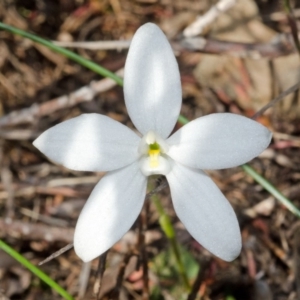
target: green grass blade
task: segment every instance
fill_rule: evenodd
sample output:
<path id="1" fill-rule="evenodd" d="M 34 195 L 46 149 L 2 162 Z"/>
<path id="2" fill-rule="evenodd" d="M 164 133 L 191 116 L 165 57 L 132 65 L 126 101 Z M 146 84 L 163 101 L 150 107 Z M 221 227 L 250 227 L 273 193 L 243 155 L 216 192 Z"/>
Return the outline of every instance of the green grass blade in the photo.
<path id="1" fill-rule="evenodd" d="M 45 46 L 54 51 L 65 56 L 70 59 L 91 70 L 98 74 L 112 79 L 121 86 L 123 86 L 123 79 L 118 76 L 112 72 L 99 65 L 88 59 L 86 59 L 79 55 L 71 51 L 64 48 L 60 47 L 49 41 L 38 36 L 22 30 L 6 24 L 0 22 L 0 29 L 5 30 L 9 32 L 29 39 L 40 44 Z"/>
<path id="2" fill-rule="evenodd" d="M 248 174 L 263 187 L 272 195 L 283 205 L 290 211 L 299 218 L 300 218 L 300 210 L 286 197 L 280 192 L 268 181 L 262 176 L 256 172 L 253 168 L 246 164 L 242 166 L 243 170 Z"/>
<path id="3" fill-rule="evenodd" d="M 74 298 L 65 290 L 58 284 L 54 281 L 47 275 L 37 267 L 30 262 L 24 257 L 4 242 L 4 241 L 0 240 L 0 249 L 4 250 L 4 251 L 12 257 L 29 270 L 48 285 L 49 286 L 51 287 L 65 299 L 68 300 L 74 300 Z"/>
<path id="4" fill-rule="evenodd" d="M 189 124 L 189 120 L 185 117 L 181 115 L 179 115 L 178 120 L 179 123 L 183 125 L 187 124 L 188 122 Z"/>

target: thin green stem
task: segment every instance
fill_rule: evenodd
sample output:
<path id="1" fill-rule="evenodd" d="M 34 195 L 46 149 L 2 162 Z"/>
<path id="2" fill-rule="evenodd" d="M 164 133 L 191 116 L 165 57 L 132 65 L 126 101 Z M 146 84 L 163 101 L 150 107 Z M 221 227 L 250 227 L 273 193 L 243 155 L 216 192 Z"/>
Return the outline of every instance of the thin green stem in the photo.
<path id="1" fill-rule="evenodd" d="M 34 274 L 48 285 L 51 287 L 65 299 L 70 300 L 74 300 L 74 298 L 65 290 L 58 284 L 54 281 L 47 275 L 37 267 L 30 262 L 24 257 L 4 242 L 4 241 L 0 240 L 0 249 L 4 250 L 4 251 L 16 260 L 21 264 L 28 269 Z"/>
<path id="2" fill-rule="evenodd" d="M 174 254 L 177 266 L 178 271 L 182 278 L 182 280 L 188 292 L 192 289 L 191 288 L 185 268 L 182 260 L 178 243 L 176 239 L 175 231 L 170 218 L 165 211 L 157 195 L 152 195 L 151 199 L 155 205 L 157 210 L 158 211 L 160 216 L 159 219 L 159 223 L 161 227 L 168 239 L 169 240 L 172 251 Z"/>
<path id="3" fill-rule="evenodd" d="M 188 292 L 192 291 L 191 290 L 191 286 L 189 282 L 187 274 L 185 270 L 185 268 L 182 261 L 182 257 L 180 251 L 179 245 L 175 237 L 174 235 L 174 237 L 169 239 L 171 247 L 176 259 L 178 267 L 179 272 L 181 276 L 185 286 Z"/>
<path id="4" fill-rule="evenodd" d="M 242 166 L 243 170 L 253 178 L 272 195 L 283 205 L 290 211 L 299 218 L 300 218 L 300 210 L 286 197 L 280 192 L 268 181 L 262 176 L 256 172 L 253 168 L 246 164 Z"/>
<path id="5" fill-rule="evenodd" d="M 79 55 L 71 51 L 56 45 L 50 41 L 42 38 L 38 36 L 27 32 L 9 25 L 0 22 L 0 29 L 5 30 L 11 33 L 27 38 L 31 40 L 47 47 L 52 50 L 65 56 L 70 59 L 102 76 L 107 77 L 112 79 L 121 86 L 123 86 L 123 79 L 118 76 L 112 72 L 99 65 L 88 59 L 86 59 Z"/>
<path id="6" fill-rule="evenodd" d="M 179 115 L 178 120 L 179 123 L 183 125 L 187 124 L 188 122 L 189 124 L 189 120 L 185 117 L 181 115 Z"/>

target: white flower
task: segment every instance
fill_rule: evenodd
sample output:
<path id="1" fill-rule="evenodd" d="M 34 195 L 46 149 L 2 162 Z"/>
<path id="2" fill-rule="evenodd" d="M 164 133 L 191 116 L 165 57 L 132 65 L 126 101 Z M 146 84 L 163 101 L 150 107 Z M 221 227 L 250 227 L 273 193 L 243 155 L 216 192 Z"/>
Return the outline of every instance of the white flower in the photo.
<path id="1" fill-rule="evenodd" d="M 143 137 L 139 137 L 135 132 L 120 123 L 100 114 L 85 114 L 64 122 L 49 129 L 34 141 L 34 145 L 52 160 L 70 169 L 85 171 L 107 171 L 107 173 L 94 188 L 81 213 L 76 226 L 74 240 L 75 252 L 85 261 L 89 261 L 105 252 L 127 232 L 137 218 L 142 208 L 147 186 L 147 175 L 164 174 L 168 180 L 175 210 L 179 218 L 193 237 L 215 255 L 227 261 L 231 261 L 239 255 L 241 248 L 241 238 L 238 222 L 232 207 L 215 184 L 201 169 L 218 169 L 238 166 L 250 160 L 259 154 L 269 145 L 271 137 L 270 131 L 258 123 L 242 116 L 226 113 L 213 114 L 199 118 L 189 123 L 169 137 L 179 115 L 182 99 L 180 77 L 177 63 L 166 37 L 156 25 L 148 23 L 140 28 L 133 38 L 126 62 L 124 80 L 125 103 L 132 121 Z"/>

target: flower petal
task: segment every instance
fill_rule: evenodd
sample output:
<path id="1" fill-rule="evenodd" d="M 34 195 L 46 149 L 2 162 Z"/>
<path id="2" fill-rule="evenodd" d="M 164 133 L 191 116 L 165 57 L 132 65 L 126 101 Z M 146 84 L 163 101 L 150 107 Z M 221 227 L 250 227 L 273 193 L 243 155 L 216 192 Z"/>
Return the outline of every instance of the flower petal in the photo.
<path id="1" fill-rule="evenodd" d="M 49 129 L 36 139 L 33 144 L 43 153 L 52 160 L 70 169 L 84 171 L 109 171 L 123 167 L 138 159 L 139 155 L 137 149 L 141 139 L 131 130 L 117 121 L 103 115 L 97 114 L 85 114 L 59 124 Z"/>
<path id="2" fill-rule="evenodd" d="M 74 238 L 74 247 L 77 254 L 83 261 L 89 261 L 100 255 L 110 248 L 114 244 L 129 230 L 138 216 L 142 208 L 146 192 L 147 178 L 141 174 L 138 161 L 124 168 L 107 173 L 96 186 L 92 192 L 80 215 L 76 226 Z"/>
<path id="3" fill-rule="evenodd" d="M 142 134 L 146 134 L 150 130 L 157 132 L 163 138 L 167 138 L 174 127 L 180 112 L 182 97 L 180 77 L 177 63 L 170 45 L 162 31 L 155 24 L 147 23 L 138 29 L 133 38 L 126 61 L 124 79 L 124 90 L 125 100 L 129 116 L 136 127 Z"/>
<path id="4" fill-rule="evenodd" d="M 167 176 L 170 187 L 173 202 L 175 210 L 179 218 L 193 237 L 204 247 L 218 257 L 226 261 L 232 261 L 239 255 L 241 248 L 241 236 L 238 222 L 235 214 L 230 204 L 212 180 L 203 171 L 189 168 L 183 166 L 174 162 L 172 170 Z"/>
<path id="5" fill-rule="evenodd" d="M 168 155 L 177 161 L 189 167 L 204 169 L 218 169 L 234 167 L 245 163 L 258 155 L 267 148 L 271 140 L 272 136 L 271 132 L 265 127 L 258 123 L 248 118 L 238 115 L 227 113 L 218 113 L 199 118 L 187 124 L 171 136 L 167 141 L 170 147 Z"/>

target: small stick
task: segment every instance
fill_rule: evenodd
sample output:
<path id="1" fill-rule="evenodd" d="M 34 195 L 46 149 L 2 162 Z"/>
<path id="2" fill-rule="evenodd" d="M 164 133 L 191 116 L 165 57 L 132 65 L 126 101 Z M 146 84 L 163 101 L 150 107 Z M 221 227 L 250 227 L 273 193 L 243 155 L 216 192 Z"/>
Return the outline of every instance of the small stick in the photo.
<path id="1" fill-rule="evenodd" d="M 74 230 L 73 228 L 66 228 L 50 226 L 43 224 L 32 223 L 21 221 L 15 220 L 13 221 L 9 218 L 3 219 L 5 218 L 0 218 L 0 236 L 3 236 L 4 234 L 29 240 L 44 240 L 50 242 L 59 242 L 57 241 L 66 242 L 70 242 L 73 240 Z"/>
<path id="2" fill-rule="evenodd" d="M 44 260 L 39 263 L 38 265 L 40 266 L 48 262 L 64 253 L 72 248 L 73 248 L 73 243 L 70 243 L 52 254 Z"/>
<path id="3" fill-rule="evenodd" d="M 269 43 L 246 43 L 226 41 L 216 39 L 200 37 L 182 37 L 176 42 L 171 42 L 175 51 L 185 51 L 183 50 L 197 51 L 210 54 L 224 54 L 241 57 L 249 57 L 253 59 L 259 59 L 263 57 L 270 58 L 276 58 L 276 57 L 288 55 L 295 52 L 295 48 L 291 34 L 284 33 L 276 35 Z M 98 50 L 97 42 L 79 42 L 71 43 L 67 42 L 66 45 L 68 45 L 80 48 Z M 106 42 L 113 43 L 117 41 L 108 41 Z M 130 41 L 126 41 L 129 45 Z"/>
<path id="4" fill-rule="evenodd" d="M 61 96 L 41 104 L 34 104 L 30 107 L 18 111 L 14 111 L 5 116 L 0 118 L 0 127 L 18 125 L 24 123 L 35 123 L 37 118 L 43 117 L 53 113 L 58 110 L 73 107 L 79 103 L 91 101 L 93 100 L 95 95 L 102 92 L 107 91 L 118 84 L 110 78 L 106 78 L 96 82 L 92 82 L 88 85 L 84 86 L 70 94 Z M 123 69 L 121 69 L 115 73 L 119 75 L 123 74 Z"/>
<path id="5" fill-rule="evenodd" d="M 300 55 L 300 45 L 298 33 L 297 22 L 293 13 L 293 11 L 291 7 L 290 0 L 284 0 L 284 6 L 287 13 L 287 17 L 289 25 L 290 25 L 291 31 L 292 36 L 297 50 L 299 55 Z"/>
<path id="6" fill-rule="evenodd" d="M 116 285 L 112 293 L 112 299 L 119 299 L 119 296 L 121 288 L 125 273 L 126 266 L 128 265 L 130 259 L 133 255 L 132 251 L 128 252 L 130 253 L 125 254 L 123 261 L 120 266 L 117 278 Z"/>
<path id="7" fill-rule="evenodd" d="M 236 1 L 237 0 L 220 0 L 217 4 L 211 7 L 204 15 L 200 16 L 196 19 L 196 21 L 191 24 L 183 31 L 183 35 L 186 37 L 192 37 L 202 33 L 203 29 L 210 24 L 214 22 L 217 17 L 222 13 L 226 11 L 235 5 Z"/>
<path id="8" fill-rule="evenodd" d="M 105 252 L 99 256 L 99 261 L 97 273 L 97 277 L 94 286 L 94 294 L 96 294 L 96 299 L 99 300 L 100 300 L 100 295 L 102 282 L 105 269 L 107 256 L 108 251 Z"/>
<path id="9" fill-rule="evenodd" d="M 253 115 L 252 119 L 255 119 L 262 115 L 265 111 L 273 106 L 278 102 L 291 93 L 295 92 L 296 91 L 300 88 L 300 82 L 298 82 L 298 83 L 289 88 L 283 92 L 278 96 L 266 105 Z"/>
<path id="10" fill-rule="evenodd" d="M 130 45 L 131 41 L 132 40 L 113 40 L 111 41 L 89 41 L 73 42 L 69 42 L 53 41 L 54 44 L 61 47 L 65 47 L 80 48 L 92 50 L 117 50 L 128 49 Z"/>
<path id="11" fill-rule="evenodd" d="M 1 180 L 3 184 L 5 190 L 7 194 L 6 205 L 6 218 L 12 220 L 14 217 L 14 201 L 15 195 L 14 190 L 12 185 L 13 183 L 13 177 L 11 172 L 9 168 L 9 163 L 4 155 L 3 150 L 3 141 L 1 141 L 0 144 L 0 168 L 1 166 L 0 174 Z"/>
<path id="12" fill-rule="evenodd" d="M 139 239 L 140 257 L 143 273 L 143 288 L 142 299 L 145 300 L 149 299 L 149 287 L 148 268 L 148 258 L 146 249 L 145 238 L 145 233 L 147 229 L 147 217 L 149 209 L 149 201 L 146 201 L 144 208 L 141 213 L 140 215 L 139 222 Z"/>
<path id="13" fill-rule="evenodd" d="M 164 189 L 164 188 L 168 186 L 168 184 L 166 180 L 164 179 L 158 186 L 146 194 L 145 199 L 151 198 L 150 197 Z"/>
<path id="14" fill-rule="evenodd" d="M 196 299 L 200 286 L 204 278 L 205 272 L 205 271 L 209 265 L 210 264 L 210 260 L 205 260 L 199 264 L 200 266 L 197 276 L 194 282 L 190 293 L 188 296 L 187 300 L 192 300 Z"/>
<path id="15" fill-rule="evenodd" d="M 292 262 L 294 274 L 295 279 L 296 291 L 297 295 L 297 299 L 300 299 L 300 230 L 299 228 L 295 231 L 294 235 L 294 239 L 293 254 L 294 252 L 293 259 L 293 264 Z"/>
<path id="16" fill-rule="evenodd" d="M 264 57 L 269 58 L 274 58 L 282 56 L 288 55 L 295 52 L 295 47 L 290 34 L 278 34 L 271 42 L 267 43 L 245 43 L 239 42 L 223 41 L 216 39 L 208 39 L 201 37 L 194 37 L 181 39 L 177 42 L 173 44 L 174 48 L 178 51 L 188 50 L 198 52 L 212 54 L 224 54 L 242 58 L 249 57 L 253 59 L 260 59 Z"/>

